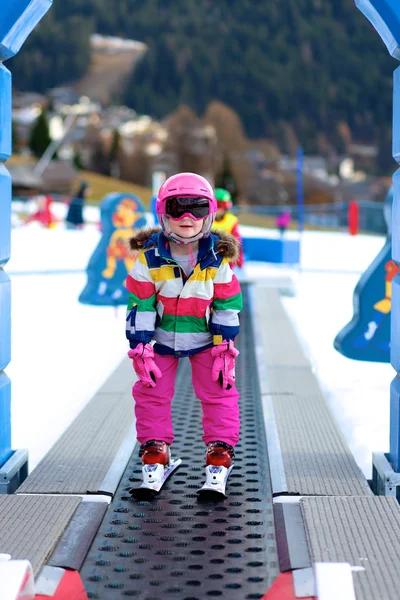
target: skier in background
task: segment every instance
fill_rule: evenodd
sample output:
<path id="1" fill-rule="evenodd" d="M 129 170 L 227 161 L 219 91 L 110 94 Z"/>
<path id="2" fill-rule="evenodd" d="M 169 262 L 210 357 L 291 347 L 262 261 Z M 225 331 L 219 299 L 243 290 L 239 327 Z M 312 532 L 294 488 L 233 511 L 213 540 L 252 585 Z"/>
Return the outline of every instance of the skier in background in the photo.
<path id="1" fill-rule="evenodd" d="M 242 242 L 242 238 L 239 231 L 239 221 L 237 216 L 229 212 L 232 207 L 232 200 L 230 192 L 228 190 L 221 188 L 215 188 L 215 195 L 217 202 L 217 210 L 212 232 L 224 231 L 230 234 L 236 238 L 240 245 L 239 257 L 235 263 L 231 263 L 231 266 L 237 266 L 242 269 L 244 262 L 244 258 Z"/>
<path id="2" fill-rule="evenodd" d="M 76 195 L 71 200 L 65 220 L 68 229 L 79 229 L 83 227 L 84 223 L 83 210 L 87 197 L 91 195 L 91 190 L 90 186 L 86 181 L 81 181 L 79 189 Z"/>
<path id="3" fill-rule="evenodd" d="M 26 219 L 25 224 L 28 224 L 35 221 L 41 223 L 44 227 L 48 228 L 52 228 L 56 226 L 56 219 L 52 212 L 51 208 L 52 202 L 52 197 L 49 195 L 40 195 L 35 198 L 37 207 L 37 211 Z"/>
<path id="4" fill-rule="evenodd" d="M 281 237 L 283 237 L 290 223 L 291 219 L 291 215 L 289 211 L 287 210 L 283 210 L 276 218 L 276 226 L 279 231 L 280 231 Z"/>
<path id="5" fill-rule="evenodd" d="M 163 484 L 164 473 L 170 462 L 170 445 L 174 439 L 171 416 L 171 403 L 179 357 L 189 356 L 192 367 L 192 379 L 195 392 L 202 404 L 203 416 L 204 441 L 207 446 L 206 465 L 219 465 L 225 483 L 239 437 L 239 395 L 235 386 L 235 362 L 238 352 L 234 345 L 234 340 L 239 331 L 238 314 L 242 307 L 242 297 L 239 282 L 228 264 L 237 262 L 240 244 L 233 237 L 220 232 L 214 234 L 210 233 L 217 209 L 217 204 L 212 186 L 201 176 L 191 173 L 180 173 L 169 178 L 160 188 L 157 199 L 157 212 L 162 230 L 139 230 L 131 240 L 131 249 L 141 251 L 126 281 L 129 297 L 126 332 L 131 348 L 128 354 L 139 379 L 133 387 L 137 433 L 143 465 L 143 484 L 148 483 L 148 465 L 155 465 L 149 476 Z M 206 469 L 207 479 L 212 476 Z"/>

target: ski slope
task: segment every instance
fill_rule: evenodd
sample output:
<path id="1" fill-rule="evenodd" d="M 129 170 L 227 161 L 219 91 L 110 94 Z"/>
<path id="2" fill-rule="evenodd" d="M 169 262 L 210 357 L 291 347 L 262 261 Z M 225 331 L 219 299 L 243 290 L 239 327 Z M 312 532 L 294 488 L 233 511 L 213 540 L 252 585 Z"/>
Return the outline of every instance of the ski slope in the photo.
<path id="1" fill-rule="evenodd" d="M 84 270 L 100 236 L 97 226 L 91 225 L 80 231 L 67 230 L 61 225 L 49 231 L 34 223 L 12 229 L 12 257 L 6 268 L 12 279 L 12 361 L 6 370 L 12 381 L 12 448 L 29 448 L 31 470 L 35 466 L 115 368 L 126 354 L 127 345 L 124 335 L 125 307 L 92 307 L 79 304 L 77 299 L 86 282 Z M 333 347 L 334 336 L 352 316 L 352 292 L 361 274 L 376 255 L 385 241 L 383 237 L 360 235 L 352 238 L 346 233 L 306 232 L 302 235 L 301 269 L 251 263 L 245 267 L 249 279 L 263 281 L 271 278 L 290 277 L 294 284 L 295 294 L 283 298 L 284 305 L 312 362 L 321 386 L 359 465 L 367 477 L 371 476 L 371 451 L 387 451 L 389 440 L 389 388 L 394 372 L 390 365 L 352 361 L 338 354 Z M 265 235 L 265 231 L 252 228 L 251 235 Z M 92 223 L 97 220 L 91 207 Z M 243 227 L 244 234 L 250 230 Z"/>

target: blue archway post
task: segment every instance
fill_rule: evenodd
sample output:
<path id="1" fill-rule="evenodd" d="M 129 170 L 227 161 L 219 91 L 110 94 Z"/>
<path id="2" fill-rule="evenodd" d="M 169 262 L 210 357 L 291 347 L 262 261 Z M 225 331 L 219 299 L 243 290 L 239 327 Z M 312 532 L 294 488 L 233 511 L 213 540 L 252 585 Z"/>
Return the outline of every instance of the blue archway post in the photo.
<path id="1" fill-rule="evenodd" d="M 374 467 L 373 482 L 377 492 L 395 496 L 399 496 L 400 488 L 400 274 L 397 274 L 392 283 L 391 330 L 391 343 L 390 347 L 391 363 L 395 370 L 396 374 L 391 384 L 390 399 L 390 447 L 389 454 L 374 453 L 373 462 Z M 385 44 L 391 56 L 400 61 L 400 0 L 355 0 L 356 5 L 364 14 L 375 28 Z M 392 259 L 400 268 L 400 168 L 393 176 L 393 187 L 394 193 L 392 215 Z M 400 66 L 394 71 L 393 114 L 393 156 L 400 165 Z"/>
<path id="2" fill-rule="evenodd" d="M 6 271 L 6 265 L 10 257 L 11 223 L 11 201 L 12 193 L 11 178 L 4 163 L 11 156 L 12 104 L 12 91 L 11 74 L 2 62 L 17 54 L 27 37 L 50 7 L 53 0 L 1 0 L 0 21 L 0 474 L 1 472 L 0 493 L 12 492 L 20 477 L 19 470 L 27 453 L 11 452 L 11 383 L 5 372 L 11 357 L 11 283 Z"/>

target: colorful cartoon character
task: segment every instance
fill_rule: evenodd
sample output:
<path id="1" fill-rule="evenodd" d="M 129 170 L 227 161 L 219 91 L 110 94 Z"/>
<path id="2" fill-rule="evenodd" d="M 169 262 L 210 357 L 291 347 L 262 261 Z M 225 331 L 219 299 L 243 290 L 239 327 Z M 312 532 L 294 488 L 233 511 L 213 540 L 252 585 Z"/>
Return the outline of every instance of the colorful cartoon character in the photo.
<path id="1" fill-rule="evenodd" d="M 130 250 L 127 242 L 133 235 L 135 228 L 143 227 L 146 223 L 144 207 L 139 198 L 130 194 L 118 194 L 114 193 L 105 197 L 100 205 L 101 211 L 102 237 L 87 266 L 88 281 L 78 300 L 84 304 L 111 305 L 125 304 L 127 300 L 127 294 L 124 282 L 135 261 L 136 255 Z"/>
<path id="2" fill-rule="evenodd" d="M 386 316 L 390 315 L 391 309 L 392 285 L 392 281 L 400 269 L 393 260 L 389 260 L 384 267 L 386 272 L 385 281 L 385 297 L 373 305 L 374 312 L 371 315 L 371 320 L 369 321 L 365 330 L 361 335 L 354 339 L 353 344 L 354 348 L 363 348 L 369 345 L 375 337 L 381 326 Z M 389 340 L 379 341 L 377 347 L 388 352 L 390 347 Z"/>
<path id="3" fill-rule="evenodd" d="M 123 198 L 117 206 L 116 211 L 112 216 L 112 223 L 116 229 L 112 235 L 107 250 L 107 267 L 102 273 L 103 277 L 107 279 L 113 279 L 116 270 L 118 261 L 124 262 L 127 273 L 131 270 L 135 261 L 135 256 L 130 252 L 127 244 L 128 240 L 132 237 L 135 223 L 143 216 L 143 212 L 137 212 L 139 208 L 137 203 L 134 199 L 128 198 Z"/>
<path id="4" fill-rule="evenodd" d="M 390 345 L 392 282 L 400 269 L 391 258 L 392 251 L 391 228 L 391 209 L 394 191 L 390 190 L 385 202 L 384 212 L 388 230 L 388 237 L 386 243 L 378 255 L 362 276 L 354 291 L 354 315 L 350 323 L 341 330 L 335 339 L 334 344 L 335 348 L 345 356 L 358 360 L 377 362 L 390 362 Z"/>

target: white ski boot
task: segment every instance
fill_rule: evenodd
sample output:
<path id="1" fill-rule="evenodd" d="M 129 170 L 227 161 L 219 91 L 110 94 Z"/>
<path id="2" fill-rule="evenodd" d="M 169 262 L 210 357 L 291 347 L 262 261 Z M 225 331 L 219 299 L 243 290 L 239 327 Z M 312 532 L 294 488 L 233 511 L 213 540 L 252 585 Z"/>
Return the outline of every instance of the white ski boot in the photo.
<path id="1" fill-rule="evenodd" d="M 139 454 L 142 458 L 142 471 L 143 481 L 140 486 L 131 488 L 129 491 L 134 498 L 139 499 L 153 498 L 160 491 L 168 477 L 172 474 L 181 463 L 181 459 L 173 460 L 171 458 L 169 445 L 162 441 L 150 440 L 141 446 Z"/>
<path id="2" fill-rule="evenodd" d="M 233 467 L 233 463 L 234 451 L 233 447 L 222 441 L 218 441 L 208 444 L 206 455 L 206 481 L 202 488 L 197 492 L 200 499 L 215 500 L 223 500 L 226 496 L 225 490 L 228 478 Z"/>

